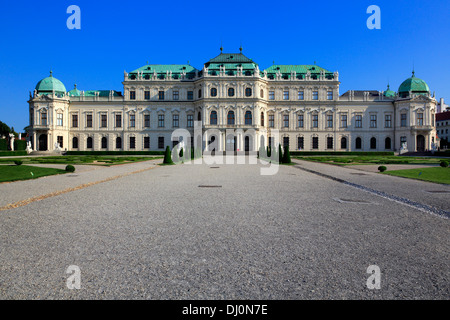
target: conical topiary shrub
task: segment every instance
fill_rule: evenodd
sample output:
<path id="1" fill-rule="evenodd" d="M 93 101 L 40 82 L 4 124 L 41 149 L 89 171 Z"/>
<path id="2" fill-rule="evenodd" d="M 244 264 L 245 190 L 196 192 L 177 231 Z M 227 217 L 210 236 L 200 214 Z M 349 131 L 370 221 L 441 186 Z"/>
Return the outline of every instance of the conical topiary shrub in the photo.
<path id="1" fill-rule="evenodd" d="M 282 163 L 283 156 L 283 152 L 282 149 L 281 144 L 279 144 L 278 151 L 278 162 L 281 163 Z"/>
<path id="2" fill-rule="evenodd" d="M 183 160 L 184 160 L 184 148 L 181 148 L 179 155 L 180 159 Z"/>
<path id="3" fill-rule="evenodd" d="M 284 156 L 283 154 L 283 159 L 282 163 L 289 164 L 291 163 L 291 158 L 289 150 L 289 146 L 286 146 L 285 149 Z"/>
<path id="4" fill-rule="evenodd" d="M 267 146 L 267 155 L 269 159 L 271 156 L 271 147 Z"/>
<path id="5" fill-rule="evenodd" d="M 167 146 L 165 152 L 164 160 L 163 163 L 166 164 L 173 164 L 172 158 L 171 156 L 171 152 L 169 146 Z"/>

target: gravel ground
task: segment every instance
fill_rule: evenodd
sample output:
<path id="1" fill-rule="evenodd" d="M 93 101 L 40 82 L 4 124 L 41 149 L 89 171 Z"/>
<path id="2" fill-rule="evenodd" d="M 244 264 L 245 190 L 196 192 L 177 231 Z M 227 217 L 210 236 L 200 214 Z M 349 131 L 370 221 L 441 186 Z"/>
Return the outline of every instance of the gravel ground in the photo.
<path id="1" fill-rule="evenodd" d="M 0 212 L 0 299 L 448 299 L 450 293 L 449 278 L 449 220 L 435 216 L 299 169 L 293 166 L 281 166 L 278 175 L 261 177 L 258 165 L 213 165 L 179 165 L 161 167 L 32 203 L 26 206 Z M 81 268 L 81 290 L 69 290 L 66 286 L 66 270 L 72 264 Z M 370 265 L 379 265 L 381 272 L 381 290 L 370 290 L 365 286 L 369 275 L 365 272 Z M 323 170 L 364 182 L 364 176 L 351 175 L 345 167 L 325 166 Z M 415 192 L 407 179 L 398 179 L 395 186 L 413 197 Z M 380 184 L 390 189 L 395 177 L 374 175 Z"/>

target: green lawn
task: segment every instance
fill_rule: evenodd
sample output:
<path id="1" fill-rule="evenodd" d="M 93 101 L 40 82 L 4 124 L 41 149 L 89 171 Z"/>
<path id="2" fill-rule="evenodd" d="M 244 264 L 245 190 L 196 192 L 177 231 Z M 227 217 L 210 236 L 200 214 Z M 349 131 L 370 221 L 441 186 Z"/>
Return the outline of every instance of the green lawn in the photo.
<path id="1" fill-rule="evenodd" d="M 385 174 L 409 178 L 421 180 L 438 183 L 450 184 L 450 168 L 434 167 L 429 168 L 409 169 L 403 170 L 387 171 L 382 174 Z"/>
<path id="2" fill-rule="evenodd" d="M 81 155 L 79 156 L 61 156 L 39 157 L 34 157 L 15 159 L 11 158 L 5 159 L 0 159 L 0 164 L 13 164 L 15 160 L 21 160 L 25 164 L 63 164 L 82 165 L 84 164 L 109 166 L 119 164 L 151 160 L 152 159 L 160 159 L 163 157 L 156 157 L 122 156 L 87 156 Z"/>
<path id="3" fill-rule="evenodd" d="M 45 168 L 30 166 L 22 165 L 18 166 L 14 165 L 0 165 L 0 182 L 14 181 L 23 180 L 33 179 L 45 176 L 60 174 L 66 173 L 65 170 L 50 168 Z"/>
<path id="4" fill-rule="evenodd" d="M 395 156 L 297 156 L 296 159 L 311 161 L 334 164 L 341 165 L 350 165 L 373 164 L 438 164 L 444 159 L 429 157 L 417 157 Z"/>

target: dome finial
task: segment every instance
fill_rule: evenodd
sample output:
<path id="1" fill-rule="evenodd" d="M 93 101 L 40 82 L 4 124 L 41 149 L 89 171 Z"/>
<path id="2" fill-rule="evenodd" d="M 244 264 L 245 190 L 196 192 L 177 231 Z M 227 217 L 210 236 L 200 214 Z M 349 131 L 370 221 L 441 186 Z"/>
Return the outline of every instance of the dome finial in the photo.
<path id="1" fill-rule="evenodd" d="M 221 40 L 221 44 L 220 48 L 221 54 L 223 51 L 223 45 Z"/>
<path id="2" fill-rule="evenodd" d="M 54 77 L 52 75 L 53 73 L 52 68 L 50 71 L 50 77 Z"/>
<path id="3" fill-rule="evenodd" d="M 240 51 L 241 54 L 243 49 L 242 46 L 242 42 L 239 49 Z"/>

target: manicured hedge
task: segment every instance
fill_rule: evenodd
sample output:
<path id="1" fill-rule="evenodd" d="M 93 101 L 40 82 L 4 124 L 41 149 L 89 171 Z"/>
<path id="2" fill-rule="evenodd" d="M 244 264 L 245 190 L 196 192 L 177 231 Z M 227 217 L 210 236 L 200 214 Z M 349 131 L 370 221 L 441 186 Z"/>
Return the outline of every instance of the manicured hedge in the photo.
<path id="1" fill-rule="evenodd" d="M 15 151 L 21 151 L 26 150 L 27 142 L 23 140 L 17 140 L 17 138 L 14 142 L 14 147 Z"/>
<path id="2" fill-rule="evenodd" d="M 164 155 L 164 151 L 67 151 L 66 155 Z"/>
<path id="3" fill-rule="evenodd" d="M 291 156 L 313 156 L 326 155 L 330 155 L 334 156 L 341 155 L 347 156 L 351 155 L 358 156 L 394 156 L 394 152 L 342 152 L 336 151 L 338 152 L 318 151 L 292 151 L 290 152 Z"/>
<path id="4" fill-rule="evenodd" d="M 0 139 L 0 151 L 7 151 L 8 149 L 7 140 L 5 139 Z"/>
<path id="5" fill-rule="evenodd" d="M 0 157 L 3 156 L 26 156 L 27 154 L 27 152 L 25 151 L 0 151 Z"/>

